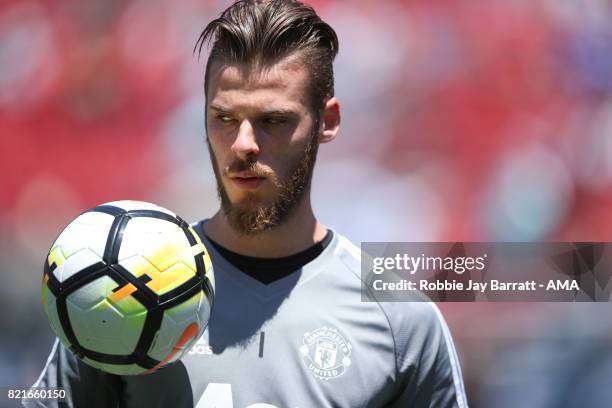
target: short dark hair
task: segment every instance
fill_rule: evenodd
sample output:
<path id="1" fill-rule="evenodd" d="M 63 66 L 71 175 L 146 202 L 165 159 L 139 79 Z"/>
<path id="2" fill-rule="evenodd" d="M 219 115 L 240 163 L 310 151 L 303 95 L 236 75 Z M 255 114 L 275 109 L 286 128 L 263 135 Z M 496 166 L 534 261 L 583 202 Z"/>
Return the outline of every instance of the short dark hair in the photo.
<path id="1" fill-rule="evenodd" d="M 316 115 L 322 110 L 325 98 L 334 96 L 333 61 L 338 52 L 338 38 L 333 28 L 322 20 L 311 7 L 295 0 L 238 0 L 222 12 L 220 17 L 210 22 L 202 32 L 196 43 L 195 48 L 200 54 L 205 43 L 212 44 L 205 71 L 205 98 L 207 98 L 209 73 L 213 61 L 218 60 L 232 64 L 244 64 L 248 66 L 270 65 L 286 57 L 296 54 L 307 67 L 310 79 L 309 89 L 311 106 Z"/>

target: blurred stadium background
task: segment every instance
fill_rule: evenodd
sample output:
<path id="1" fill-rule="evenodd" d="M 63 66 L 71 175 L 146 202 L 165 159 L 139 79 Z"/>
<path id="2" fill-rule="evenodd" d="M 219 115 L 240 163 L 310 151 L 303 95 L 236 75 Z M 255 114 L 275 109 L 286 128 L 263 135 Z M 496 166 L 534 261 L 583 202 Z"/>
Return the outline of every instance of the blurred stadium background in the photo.
<path id="1" fill-rule="evenodd" d="M 602 0 L 344 1 L 317 0 L 309 2 L 339 31 L 341 51 L 336 64 L 336 90 L 344 108 L 341 137 L 321 149 L 314 184 L 314 205 L 322 220 L 356 241 L 612 241 L 612 2 Z M 40 281 L 45 253 L 62 227 L 80 212 L 99 203 L 128 198 L 156 202 L 193 221 L 211 214 L 217 204 L 213 177 L 204 141 L 202 88 L 204 60 L 192 55 L 194 43 L 204 25 L 228 5 L 229 1 L 50 1 L 10 0 L 0 2 L 0 270 L 0 386 L 25 387 L 37 379 L 53 340 L 40 305 Z M 484 303 L 441 305 L 458 345 L 471 407 L 603 407 L 612 406 L 612 311 L 609 304 Z"/>

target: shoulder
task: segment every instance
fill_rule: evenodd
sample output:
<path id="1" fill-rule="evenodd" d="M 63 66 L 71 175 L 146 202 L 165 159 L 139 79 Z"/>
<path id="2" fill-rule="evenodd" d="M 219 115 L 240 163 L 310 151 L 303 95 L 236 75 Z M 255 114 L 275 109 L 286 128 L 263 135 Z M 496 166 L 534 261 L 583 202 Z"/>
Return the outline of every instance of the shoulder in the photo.
<path id="1" fill-rule="evenodd" d="M 334 246 L 334 252 L 339 261 L 343 264 L 350 273 L 360 280 L 361 267 L 361 249 L 348 239 L 348 238 L 334 230 L 332 230 L 336 242 Z"/>
<path id="2" fill-rule="evenodd" d="M 410 384 L 417 394 L 426 399 L 439 399 L 435 406 L 446 406 L 467 407 L 464 385 L 459 360 L 451 334 L 444 317 L 435 303 L 427 301 L 415 301 L 411 302 L 381 302 L 380 306 L 387 316 L 395 344 L 395 356 L 399 376 L 404 378 L 404 384 Z"/>
<path id="3" fill-rule="evenodd" d="M 402 343 L 408 342 L 409 338 L 411 342 L 423 338 L 444 336 L 447 327 L 441 313 L 436 305 L 420 294 L 415 294 L 414 301 L 402 302 L 378 302 L 370 292 L 362 294 L 376 304 L 388 322 L 394 336 Z M 364 277 L 361 270 L 362 254 L 360 248 L 343 235 L 333 231 L 337 240 L 334 249 L 334 255 L 341 263 L 354 281 L 358 282 L 362 291 L 367 290 L 368 285 L 364 284 Z"/>
<path id="4" fill-rule="evenodd" d="M 376 304 L 380 312 L 386 320 L 394 345 L 396 364 L 399 376 L 407 378 L 422 384 L 444 378 L 459 402 L 465 401 L 464 387 L 459 362 L 451 334 L 443 315 L 435 303 L 431 301 L 419 292 L 415 292 L 414 297 L 409 301 L 384 302 L 376 300 L 375 296 L 370 293 L 365 294 L 372 304 Z M 362 284 L 366 278 L 362 274 L 361 268 L 362 254 L 361 250 L 347 238 L 337 233 L 338 243 L 335 250 L 337 257 L 359 282 L 362 290 L 367 290 L 368 285 Z"/>

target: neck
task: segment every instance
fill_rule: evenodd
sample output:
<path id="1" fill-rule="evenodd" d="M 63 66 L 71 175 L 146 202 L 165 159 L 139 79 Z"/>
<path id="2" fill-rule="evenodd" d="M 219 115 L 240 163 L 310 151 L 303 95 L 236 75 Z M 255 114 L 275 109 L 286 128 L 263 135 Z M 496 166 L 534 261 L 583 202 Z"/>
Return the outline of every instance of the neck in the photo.
<path id="1" fill-rule="evenodd" d="M 323 239 L 327 231 L 315 218 L 307 193 L 302 201 L 295 210 L 283 224 L 272 229 L 255 235 L 245 235 L 237 233 L 231 226 L 221 209 L 207 222 L 203 226 L 206 235 L 222 246 L 234 252 L 244 255 L 257 257 L 276 258 L 292 255 L 308 248 Z"/>

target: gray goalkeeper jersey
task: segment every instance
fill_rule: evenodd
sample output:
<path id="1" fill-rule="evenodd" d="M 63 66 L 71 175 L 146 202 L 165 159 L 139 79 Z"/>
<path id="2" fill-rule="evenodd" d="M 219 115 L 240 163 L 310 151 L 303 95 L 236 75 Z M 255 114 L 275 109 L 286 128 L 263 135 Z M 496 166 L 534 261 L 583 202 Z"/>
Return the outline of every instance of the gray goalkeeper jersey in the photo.
<path id="1" fill-rule="evenodd" d="M 328 246 L 314 259 L 295 272 L 266 285 L 235 268 L 216 251 L 198 224 L 195 228 L 211 254 L 215 276 L 215 302 L 208 328 L 190 351 L 178 362 L 149 375 L 133 376 L 117 376 L 104 373 L 84 364 L 56 340 L 48 360 L 35 387 L 63 387 L 67 392 L 66 407 L 164 407 L 233 408 L 382 407 L 467 407 L 466 399 L 458 360 L 448 328 L 436 306 L 427 302 L 393 303 L 361 302 L 360 250 L 335 231 Z M 57 406 L 57 401 L 48 400 L 44 402 L 25 402 L 29 406 Z"/>

